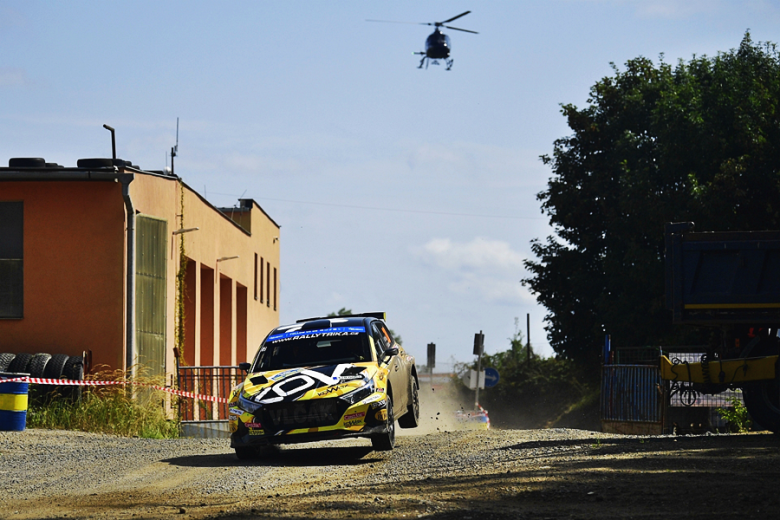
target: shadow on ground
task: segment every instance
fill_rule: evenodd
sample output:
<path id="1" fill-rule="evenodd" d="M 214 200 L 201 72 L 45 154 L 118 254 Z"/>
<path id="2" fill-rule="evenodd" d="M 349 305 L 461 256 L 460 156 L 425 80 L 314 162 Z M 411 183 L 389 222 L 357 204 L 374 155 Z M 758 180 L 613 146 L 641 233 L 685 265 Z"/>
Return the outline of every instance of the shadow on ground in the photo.
<path id="1" fill-rule="evenodd" d="M 234 453 L 195 455 L 166 459 L 162 461 L 176 466 L 189 467 L 224 467 L 247 466 L 286 467 L 348 466 L 355 466 L 372 463 L 383 460 L 382 456 L 377 454 L 370 447 L 350 446 L 348 447 L 312 447 L 291 449 L 287 448 L 269 447 L 261 449 L 257 458 L 246 460 L 239 460 Z"/>

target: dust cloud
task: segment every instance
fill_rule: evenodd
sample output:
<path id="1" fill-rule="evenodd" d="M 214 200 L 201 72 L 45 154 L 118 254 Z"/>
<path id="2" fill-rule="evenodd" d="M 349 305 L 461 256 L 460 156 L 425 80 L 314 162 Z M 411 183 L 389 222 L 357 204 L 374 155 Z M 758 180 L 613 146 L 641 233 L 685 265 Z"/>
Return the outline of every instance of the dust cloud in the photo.
<path id="1" fill-rule="evenodd" d="M 461 399 L 446 385 L 433 387 L 423 380 L 419 389 L 420 405 L 420 418 L 419 427 L 412 429 L 396 428 L 396 434 L 400 436 L 433 434 L 448 431 L 463 430 L 463 423 L 456 417 L 456 413 L 460 410 L 467 414 L 471 413 L 473 406 L 473 402 Z"/>

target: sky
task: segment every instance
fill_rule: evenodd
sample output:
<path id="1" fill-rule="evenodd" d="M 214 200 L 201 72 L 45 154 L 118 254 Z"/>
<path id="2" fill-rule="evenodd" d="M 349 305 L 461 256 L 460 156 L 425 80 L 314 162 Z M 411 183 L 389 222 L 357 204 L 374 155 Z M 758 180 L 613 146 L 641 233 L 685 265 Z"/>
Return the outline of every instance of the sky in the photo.
<path id="1" fill-rule="evenodd" d="M 537 198 L 552 174 L 538 157 L 552 152 L 554 140 L 571 134 L 559 109 L 564 102 L 586 107 L 590 86 L 638 55 L 672 63 L 737 47 L 748 28 L 754 41 L 780 41 L 780 1 L 679 0 L 411 1 L 143 1 L 0 1 L 0 163 L 12 157 L 39 157 L 71 167 L 84 157 L 110 157 L 110 136 L 102 124 L 116 128 L 117 155 L 149 170 L 167 167 L 179 117 L 179 149 L 174 172 L 217 207 L 233 207 L 239 198 L 253 198 L 281 226 L 280 323 L 349 308 L 356 312 L 386 311 L 389 326 L 402 337 L 404 346 L 424 365 L 428 342 L 437 344 L 437 371 L 450 369 L 453 362 L 472 362 L 473 334 L 482 330 L 487 354 L 506 350 L 517 325 L 525 338 L 527 314 L 534 352 L 553 356 L 544 328 L 546 311 L 519 281 L 528 276 L 523 261 L 533 257 L 530 241 L 553 234 Z M 469 9 L 471 13 L 450 24 L 479 34 L 445 30 L 452 40 L 453 70 L 433 65 L 420 71 L 418 55 L 431 28 L 423 25 L 366 22 L 370 19 L 423 23 L 448 19 Z"/>

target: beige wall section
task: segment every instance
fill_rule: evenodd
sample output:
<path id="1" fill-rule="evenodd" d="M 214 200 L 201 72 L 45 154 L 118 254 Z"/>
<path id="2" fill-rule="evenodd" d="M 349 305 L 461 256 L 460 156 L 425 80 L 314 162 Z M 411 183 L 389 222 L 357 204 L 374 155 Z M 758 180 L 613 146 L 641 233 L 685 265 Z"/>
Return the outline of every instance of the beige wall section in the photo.
<path id="1" fill-rule="evenodd" d="M 279 245 L 280 229 L 255 202 L 247 199 L 241 201 L 242 211 L 235 214 L 232 221 L 187 186 L 172 178 L 138 173 L 130 188 L 131 197 L 138 212 L 167 220 L 169 224 L 168 294 L 167 305 L 168 325 L 166 335 L 166 370 L 171 373 L 175 364 L 173 358 L 176 296 L 176 275 L 179 265 L 179 241 L 184 240 L 186 255 L 197 270 L 197 284 L 187 290 L 195 300 L 196 316 L 194 327 L 187 332 L 194 335 L 194 343 L 187 340 L 185 344 L 194 344 L 195 355 L 184 355 L 199 365 L 217 364 L 222 359 L 236 363 L 251 359 L 261 341 L 270 330 L 279 324 L 279 311 L 254 298 L 255 276 L 255 253 L 279 272 Z M 220 334 L 220 292 L 224 278 L 230 279 L 232 332 Z M 236 349 L 244 336 L 235 329 L 241 321 L 236 313 L 246 306 L 246 355 Z M 203 267 L 214 270 L 212 291 L 204 290 L 200 272 Z M 213 353 L 201 348 L 201 331 L 213 330 Z M 181 228 L 181 192 L 183 188 L 183 228 L 199 227 L 199 230 L 173 236 L 172 231 Z M 211 298 L 213 313 L 202 313 L 203 297 Z M 203 327 L 199 320 L 205 316 L 213 321 L 212 327 Z M 201 359 L 201 350 L 211 355 L 209 359 Z M 236 291 L 236 284 L 246 287 L 247 291 Z M 235 256 L 239 258 L 220 261 L 216 260 Z M 236 297 L 242 297 L 246 302 L 236 302 Z M 230 348 L 230 356 L 226 355 L 225 348 Z"/>

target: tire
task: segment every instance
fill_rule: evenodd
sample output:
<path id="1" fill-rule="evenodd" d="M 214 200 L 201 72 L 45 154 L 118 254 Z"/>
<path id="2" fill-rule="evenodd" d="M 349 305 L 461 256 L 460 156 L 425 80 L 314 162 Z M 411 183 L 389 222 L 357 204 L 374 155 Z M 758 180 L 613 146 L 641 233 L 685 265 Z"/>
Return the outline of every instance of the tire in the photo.
<path id="1" fill-rule="evenodd" d="M 33 357 L 33 355 L 28 353 L 20 353 L 22 354 L 17 354 L 13 360 L 8 367 L 8 372 L 17 373 L 29 373 L 28 368 L 30 361 Z"/>
<path id="2" fill-rule="evenodd" d="M 31 377 L 36 378 L 43 378 L 46 367 L 52 356 L 47 353 L 39 353 L 34 355 L 29 364 L 28 369 Z"/>
<path id="3" fill-rule="evenodd" d="M 63 375 L 65 366 L 70 356 L 63 354 L 55 354 L 49 361 L 44 371 L 44 378 L 55 379 L 59 379 Z"/>
<path id="4" fill-rule="evenodd" d="M 19 167 L 28 168 L 44 168 L 46 164 L 45 160 L 42 158 L 10 158 L 9 161 L 9 168 L 15 168 Z"/>
<path id="5" fill-rule="evenodd" d="M 63 374 L 68 380 L 75 381 L 84 381 L 84 364 L 82 356 L 70 356 L 66 362 L 63 369 Z M 83 386 L 66 386 L 61 390 L 61 394 L 77 401 L 81 399 L 83 391 Z"/>
<path id="6" fill-rule="evenodd" d="M 131 162 L 120 159 L 104 158 L 86 158 L 77 160 L 77 168 L 98 168 L 111 167 L 115 166 L 120 167 L 128 166 Z"/>
<path id="7" fill-rule="evenodd" d="M 70 356 L 65 363 L 63 368 L 62 375 L 66 376 L 67 379 L 72 380 L 83 380 L 84 376 L 84 364 L 82 356 Z"/>
<path id="8" fill-rule="evenodd" d="M 386 432 L 371 437 L 372 446 L 375 451 L 392 451 L 395 445 L 395 423 L 392 400 L 388 395 Z"/>
<path id="9" fill-rule="evenodd" d="M 0 372 L 6 372 L 10 364 L 16 356 L 15 354 L 11 353 L 0 353 Z"/>
<path id="10" fill-rule="evenodd" d="M 239 460 L 249 460 L 254 459 L 258 457 L 257 451 L 251 447 L 237 447 L 233 449 L 235 449 L 236 455 Z"/>
<path id="11" fill-rule="evenodd" d="M 417 380 L 413 378 L 412 383 L 411 401 L 406 412 L 398 421 L 398 426 L 405 429 L 410 428 L 416 428 L 419 424 L 420 407 L 418 385 Z"/>
<path id="12" fill-rule="evenodd" d="M 743 384 L 743 400 L 749 414 L 757 425 L 775 433 L 780 433 L 780 373 L 775 379 Z M 743 356 L 756 357 L 776 355 L 780 354 L 780 343 L 777 338 L 764 338 L 752 349 L 743 353 Z"/>
<path id="13" fill-rule="evenodd" d="M 758 426 L 762 427 L 775 433 L 780 433 L 780 388 L 776 379 L 747 384 L 743 387 L 743 398 L 745 406 L 750 415 Z"/>

